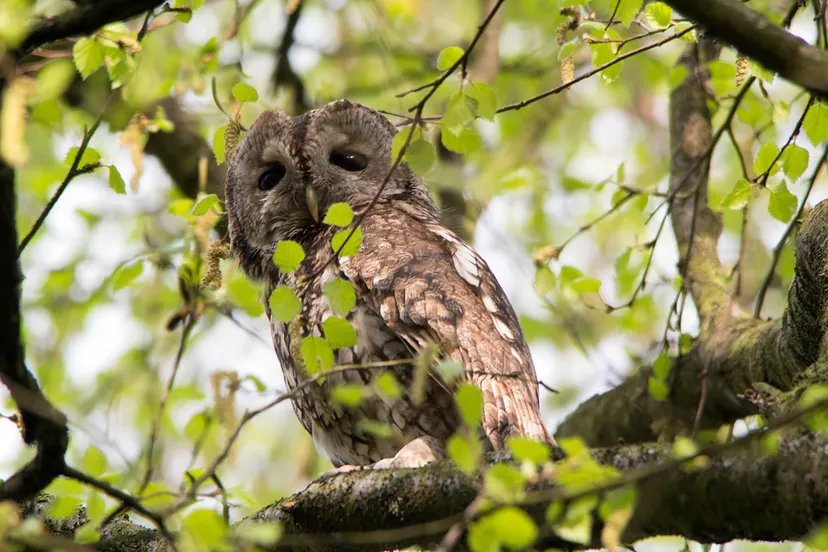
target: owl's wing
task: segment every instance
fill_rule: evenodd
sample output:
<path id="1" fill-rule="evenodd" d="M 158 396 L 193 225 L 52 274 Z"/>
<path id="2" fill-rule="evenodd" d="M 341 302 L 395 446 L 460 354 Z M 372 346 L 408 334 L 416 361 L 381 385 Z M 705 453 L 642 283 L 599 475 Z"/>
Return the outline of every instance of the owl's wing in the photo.
<path id="1" fill-rule="evenodd" d="M 482 390 L 484 402 L 483 427 L 495 449 L 502 449 L 507 435 L 519 435 L 538 440 L 552 441 L 540 418 L 537 380 L 529 350 L 512 307 L 487 265 L 469 246 L 453 233 L 439 224 L 424 222 L 399 209 L 386 205 L 378 205 L 363 221 L 363 242 L 358 255 L 343 260 L 342 267 L 368 305 L 382 316 L 388 326 L 416 351 L 430 341 L 439 344 L 443 356 L 456 360 L 465 367 L 468 378 Z"/>

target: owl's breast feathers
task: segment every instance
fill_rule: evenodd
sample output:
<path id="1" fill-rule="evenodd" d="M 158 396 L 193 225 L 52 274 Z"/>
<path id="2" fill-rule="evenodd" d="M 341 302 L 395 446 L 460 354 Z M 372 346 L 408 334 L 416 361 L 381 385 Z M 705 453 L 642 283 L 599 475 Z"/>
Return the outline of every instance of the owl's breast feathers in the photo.
<path id="1" fill-rule="evenodd" d="M 457 361 L 465 367 L 467 376 L 483 391 L 484 404 L 483 427 L 496 450 L 503 447 L 505 437 L 512 434 L 552 442 L 540 416 L 537 378 L 529 350 L 513 308 L 485 261 L 469 246 L 449 230 L 426 217 L 420 218 L 407 204 L 393 202 L 389 204 L 378 204 L 363 221 L 363 242 L 358 255 L 340 260 L 343 271 L 354 284 L 361 299 L 406 343 L 415 351 L 430 342 L 438 344 L 443 356 Z"/>

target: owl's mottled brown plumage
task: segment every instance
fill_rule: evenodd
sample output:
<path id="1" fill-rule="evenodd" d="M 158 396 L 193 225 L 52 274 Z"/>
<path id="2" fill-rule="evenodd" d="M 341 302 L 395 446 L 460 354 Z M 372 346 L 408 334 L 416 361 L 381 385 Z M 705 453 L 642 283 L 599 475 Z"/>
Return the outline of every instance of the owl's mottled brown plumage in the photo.
<path id="1" fill-rule="evenodd" d="M 536 376 L 529 350 L 511 305 L 485 262 L 469 246 L 439 222 L 438 211 L 423 182 L 403 164 L 397 167 L 377 201 L 362 221 L 363 240 L 358 254 L 330 262 L 332 234 L 338 229 L 317 221 L 333 203 L 348 202 L 358 215 L 366 211 L 391 166 L 391 141 L 397 129 L 380 114 L 364 106 L 341 100 L 294 118 L 273 111 L 265 112 L 250 129 L 229 166 L 226 195 L 232 246 L 248 276 L 265 281 L 268 294 L 282 283 L 292 288 L 303 303 L 302 314 L 289 324 L 270 319 L 274 344 L 289 389 L 295 389 L 306 377 L 299 351 L 300 340 L 309 335 L 325 336 L 320 323 L 335 314 L 323 292 L 323 285 L 339 277 L 348 280 L 356 289 L 357 303 L 347 318 L 357 331 L 358 344 L 335 350 L 335 365 L 365 364 L 414 358 L 418 351 L 434 343 L 441 357 L 456 360 L 465 368 L 467 378 L 482 390 L 484 400 L 483 427 L 486 443 L 498 450 L 510 434 L 551 442 L 540 416 Z M 441 454 L 440 447 L 459 428 L 460 420 L 453 401 L 452 386 L 431 372 L 425 380 L 424 399 L 419 405 L 412 399 L 413 363 L 389 366 L 406 391 L 398 400 L 376 394 L 352 409 L 331 403 L 329 389 L 341 383 L 369 384 L 381 372 L 376 369 L 336 372 L 322 383 L 305 386 L 293 401 L 295 412 L 323 455 L 335 465 L 416 465 Z M 284 238 L 300 242 L 307 256 L 295 273 L 282 274 L 271 261 L 275 244 Z M 389 438 L 366 430 L 365 419 L 381 422 L 393 430 Z M 258 185 L 263 174 L 277 167 L 278 184 Z M 342 154 L 360 161 L 355 167 L 341 162 Z"/>

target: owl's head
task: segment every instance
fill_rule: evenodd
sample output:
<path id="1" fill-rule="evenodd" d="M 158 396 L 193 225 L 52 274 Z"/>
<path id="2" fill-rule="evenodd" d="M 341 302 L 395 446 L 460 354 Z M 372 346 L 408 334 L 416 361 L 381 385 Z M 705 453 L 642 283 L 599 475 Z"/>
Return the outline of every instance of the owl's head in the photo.
<path id="1" fill-rule="evenodd" d="M 366 207 L 378 192 L 391 167 L 391 144 L 397 130 L 383 115 L 367 107 L 344 100 L 340 100 L 294 118 L 276 110 L 264 112 L 250 128 L 229 165 L 226 182 L 226 202 L 232 247 L 249 276 L 261 279 L 273 266 L 271 258 L 276 243 L 284 238 L 305 241 L 323 229 L 320 222 L 330 205 L 345 201 L 357 212 Z M 390 177 L 379 198 L 379 202 L 404 201 L 427 216 L 436 218 L 436 208 L 424 184 L 405 164 L 401 163 Z"/>

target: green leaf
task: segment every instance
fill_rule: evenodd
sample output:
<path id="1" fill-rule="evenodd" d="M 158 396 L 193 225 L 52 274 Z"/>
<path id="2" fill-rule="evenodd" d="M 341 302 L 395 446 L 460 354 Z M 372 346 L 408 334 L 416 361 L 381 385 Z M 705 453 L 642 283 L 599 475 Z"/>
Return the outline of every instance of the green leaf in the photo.
<path id="1" fill-rule="evenodd" d="M 80 74 L 84 80 L 88 77 L 103 65 L 105 60 L 105 47 L 99 38 L 94 36 L 81 38 L 75 43 L 72 50 L 74 63 Z"/>
<path id="2" fill-rule="evenodd" d="M 117 291 L 125 287 L 143 273 L 143 261 L 140 260 L 130 264 L 123 265 L 116 270 L 111 279 L 111 283 L 113 291 Z"/>
<path id="3" fill-rule="evenodd" d="M 344 406 L 351 408 L 359 407 L 364 397 L 364 388 L 362 385 L 354 384 L 341 384 L 334 386 L 331 390 L 331 400 Z"/>
<path id="4" fill-rule="evenodd" d="M 59 518 L 67 518 L 73 515 L 81 505 L 81 501 L 79 498 L 71 497 L 57 497 L 50 506 L 47 511 L 50 517 Z"/>
<path id="5" fill-rule="evenodd" d="M 761 147 L 754 161 L 754 170 L 757 175 L 762 175 L 769 171 L 771 175 L 775 174 L 779 169 L 778 165 L 774 163 L 780 151 L 778 146 L 773 142 L 768 142 Z"/>
<path id="6" fill-rule="evenodd" d="M 258 100 L 258 93 L 255 88 L 244 83 L 238 83 L 232 87 L 232 94 L 240 103 L 255 102 Z"/>
<path id="7" fill-rule="evenodd" d="M 195 442 L 203 437 L 205 429 L 210 421 L 209 416 L 203 411 L 195 414 L 190 418 L 184 428 L 184 436 L 191 441 Z"/>
<path id="8" fill-rule="evenodd" d="M 772 119 L 774 123 L 781 123 L 785 122 L 789 119 L 790 115 L 790 105 L 786 102 L 781 100 L 773 103 L 773 110 Z"/>
<path id="9" fill-rule="evenodd" d="M 100 532 L 97 528 L 95 523 L 91 522 L 78 528 L 74 535 L 74 542 L 81 544 L 89 544 L 97 542 L 100 538 Z M 101 500 L 99 496 L 98 500 Z"/>
<path id="10" fill-rule="evenodd" d="M 114 165 L 109 165 L 109 176 L 108 181 L 110 188 L 118 194 L 122 195 L 126 195 L 126 186 L 125 182 L 120 174 L 118 170 Z"/>
<path id="11" fill-rule="evenodd" d="M 721 200 L 720 209 L 728 209 L 735 210 L 742 209 L 749 201 L 751 197 L 751 185 L 744 179 L 740 179 L 728 195 Z"/>
<path id="12" fill-rule="evenodd" d="M 271 294 L 269 301 L 271 311 L 271 315 L 274 320 L 285 323 L 289 322 L 301 313 L 302 309 L 302 303 L 293 290 L 285 285 L 279 285 Z"/>
<path id="13" fill-rule="evenodd" d="M 652 367 L 652 371 L 655 377 L 659 380 L 664 381 L 668 375 L 670 371 L 672 366 L 672 362 L 666 354 L 663 353 L 658 356 L 654 362 Z"/>
<path id="14" fill-rule="evenodd" d="M 798 204 L 798 200 L 787 188 L 784 182 L 781 182 L 771 190 L 771 194 L 768 205 L 768 212 L 776 219 L 782 222 L 788 222 L 796 212 Z"/>
<path id="15" fill-rule="evenodd" d="M 667 399 L 669 392 L 668 388 L 664 382 L 653 377 L 648 378 L 648 390 L 650 394 L 655 400 L 659 401 L 663 401 Z"/>
<path id="16" fill-rule="evenodd" d="M 65 59 L 58 59 L 46 63 L 38 72 L 35 78 L 36 84 L 36 102 L 41 102 L 60 98 L 70 85 L 75 75 L 75 70 L 71 62 Z"/>
<path id="17" fill-rule="evenodd" d="M 641 9 L 644 0 L 621 0 L 616 13 L 616 17 L 621 21 L 624 26 L 629 27 Z"/>
<path id="18" fill-rule="evenodd" d="M 87 146 L 83 152 L 77 166 L 81 168 L 87 165 L 91 165 L 100 162 L 101 157 L 98 151 Z M 79 147 L 71 147 L 64 159 L 64 164 L 71 165 L 74 161 L 80 149 Z"/>
<path id="19" fill-rule="evenodd" d="M 645 18 L 651 27 L 661 29 L 668 27 L 671 24 L 673 12 L 670 6 L 661 2 L 655 2 L 648 4 L 645 8 Z"/>
<path id="20" fill-rule="evenodd" d="M 336 226 L 343 227 L 349 226 L 353 220 L 354 216 L 353 210 L 348 203 L 341 202 L 339 203 L 335 203 L 329 207 L 323 219 L 323 223 Z"/>
<path id="21" fill-rule="evenodd" d="M 206 214 L 210 209 L 214 205 L 218 203 L 218 198 L 216 194 L 209 194 L 204 197 L 196 203 L 192 209 L 191 214 L 195 216 L 202 216 Z"/>
<path id="22" fill-rule="evenodd" d="M 558 53 L 557 58 L 559 62 L 574 54 L 575 50 L 583 43 L 582 37 L 578 36 L 562 44 L 560 48 Z"/>
<path id="23" fill-rule="evenodd" d="M 273 256 L 273 262 L 278 267 L 281 272 L 289 273 L 296 271 L 305 257 L 305 252 L 300 244 L 291 240 L 280 240 L 277 244 Z"/>
<path id="24" fill-rule="evenodd" d="M 578 293 L 597 293 L 600 289 L 601 285 L 601 281 L 595 278 L 581 277 L 571 283 L 569 288 Z"/>
<path id="25" fill-rule="evenodd" d="M 692 440 L 686 437 L 678 436 L 674 441 L 672 449 L 672 456 L 677 459 L 684 459 L 697 454 L 699 449 L 697 444 Z"/>
<path id="26" fill-rule="evenodd" d="M 239 532 L 237 536 L 246 541 L 254 543 L 266 549 L 274 548 L 281 537 L 283 532 L 281 525 L 276 522 L 263 523 L 258 522 L 256 523 L 246 524 Z"/>
<path id="27" fill-rule="evenodd" d="M 90 445 L 84 455 L 83 466 L 86 473 L 93 477 L 98 477 L 107 469 L 107 460 L 102 451 L 93 445 Z"/>
<path id="28" fill-rule="evenodd" d="M 448 100 L 445 112 L 440 123 L 443 136 L 447 133 L 455 136 L 460 136 L 461 134 L 475 118 L 475 113 L 477 109 L 477 101 L 464 94 L 462 91 L 455 94 Z"/>
<path id="29" fill-rule="evenodd" d="M 782 169 L 785 174 L 791 181 L 795 181 L 800 178 L 807 168 L 809 161 L 809 151 L 794 144 L 790 144 L 783 152 L 781 157 Z"/>
<path id="30" fill-rule="evenodd" d="M 463 422 L 468 428 L 477 428 L 482 420 L 483 402 L 482 394 L 479 388 L 470 383 L 464 383 L 459 386 L 455 394 L 455 399 Z"/>
<path id="31" fill-rule="evenodd" d="M 244 377 L 242 381 L 249 381 L 253 383 L 258 393 L 263 393 L 267 390 L 267 386 L 261 379 L 256 376 L 252 374 L 248 374 L 248 375 Z"/>
<path id="32" fill-rule="evenodd" d="M 525 478 L 519 468 L 505 463 L 499 463 L 490 467 L 484 474 L 484 488 L 487 496 L 492 500 L 503 503 L 509 503 L 521 501 L 525 496 Z"/>
<path id="33" fill-rule="evenodd" d="M 457 435 L 453 435 L 447 442 L 446 449 L 449 457 L 458 467 L 462 472 L 469 476 L 473 475 L 477 468 L 478 461 L 481 453 L 481 446 L 475 435 L 471 435 L 467 438 Z"/>
<path id="34" fill-rule="evenodd" d="M 308 336 L 302 340 L 300 347 L 307 373 L 312 376 L 322 371 L 328 370 L 333 366 L 334 360 L 333 352 L 330 346 L 326 340 L 322 338 L 314 336 Z"/>
<path id="35" fill-rule="evenodd" d="M 436 159 L 436 151 L 434 145 L 430 142 L 426 140 L 419 140 L 410 144 L 405 153 L 405 161 L 408 165 L 417 175 L 422 176 L 426 174 L 432 167 Z"/>
<path id="36" fill-rule="evenodd" d="M 589 45 L 593 66 L 598 67 L 610 62 L 616 58 L 616 51 L 613 44 L 605 43 L 594 43 Z M 620 73 L 623 63 L 620 62 L 604 69 L 600 74 L 603 81 L 608 84 L 615 80 Z"/>
<path id="37" fill-rule="evenodd" d="M 468 87 L 467 94 L 469 96 L 477 101 L 477 106 L 476 115 L 481 118 L 486 120 L 493 121 L 497 107 L 497 98 L 494 89 L 487 83 L 482 82 L 473 84 Z"/>
<path id="38" fill-rule="evenodd" d="M 550 457 L 550 449 L 546 444 L 523 437 L 509 436 L 506 442 L 508 448 L 517 460 L 523 462 L 529 462 L 537 466 L 539 466 L 546 462 Z"/>
<path id="39" fill-rule="evenodd" d="M 223 542 L 227 529 L 220 515 L 214 511 L 206 509 L 198 509 L 191 512 L 184 518 L 182 523 L 184 531 L 192 538 L 210 548 L 217 547 Z"/>
<path id="40" fill-rule="evenodd" d="M 357 334 L 351 323 L 344 319 L 335 316 L 331 316 L 322 322 L 323 333 L 330 346 L 334 349 L 355 346 L 357 343 Z"/>
<path id="41" fill-rule="evenodd" d="M 445 71 L 452 67 L 464 54 L 464 50 L 456 46 L 451 46 L 443 49 L 438 56 L 438 69 Z"/>
<path id="42" fill-rule="evenodd" d="M 538 537 L 538 529 L 530 515 L 516 506 L 506 506 L 485 517 L 477 522 L 470 524 L 467 539 L 470 549 L 475 552 L 482 551 L 490 551 L 497 552 L 503 546 L 513 550 L 524 550 L 529 548 Z"/>
<path id="43" fill-rule="evenodd" d="M 216 131 L 213 136 L 212 145 L 214 154 L 217 164 L 222 164 L 225 160 L 225 132 L 228 125 L 221 125 Z"/>
<path id="44" fill-rule="evenodd" d="M 534 285 L 537 294 L 542 297 L 550 293 L 556 289 L 557 278 L 548 266 L 544 265 L 536 269 Z"/>
<path id="45" fill-rule="evenodd" d="M 327 298 L 333 310 L 342 316 L 346 316 L 353 308 L 356 302 L 356 296 L 354 288 L 351 282 L 340 278 L 334 280 L 323 285 L 323 293 Z"/>
<path id="46" fill-rule="evenodd" d="M 749 59 L 748 66 L 748 70 L 750 74 L 754 76 L 767 83 L 771 83 L 775 77 L 775 71 L 767 69 L 757 62 Z"/>
<path id="47" fill-rule="evenodd" d="M 804 118 L 802 127 L 812 144 L 818 147 L 822 145 L 828 138 L 828 106 L 825 102 L 819 101 L 813 105 Z"/>
<path id="48" fill-rule="evenodd" d="M 380 395 L 386 398 L 394 400 L 401 398 L 404 394 L 404 390 L 393 371 L 384 371 L 373 381 Z"/>
<path id="49" fill-rule="evenodd" d="M 451 151 L 462 154 L 470 153 L 482 147 L 482 143 L 476 131 L 470 128 L 467 128 L 461 131 L 459 135 L 455 135 L 450 132 L 441 132 L 441 141 L 444 146 Z"/>
<path id="50" fill-rule="evenodd" d="M 446 383 L 450 383 L 456 379 L 465 375 L 465 369 L 458 361 L 451 359 L 444 359 L 438 363 L 435 369 L 437 373 Z"/>
<path id="51" fill-rule="evenodd" d="M 89 525 L 93 526 L 103 520 L 106 514 L 106 506 L 104 501 L 99 492 L 91 492 L 89 497 L 86 503 L 87 515 L 90 521 Z"/>
<path id="52" fill-rule="evenodd" d="M 392 140 L 391 162 L 394 162 L 398 158 L 403 146 L 407 141 L 409 145 L 406 148 L 406 153 L 413 143 L 425 139 L 422 129 L 418 127 L 409 128 L 397 133 Z M 409 141 L 409 133 L 411 137 Z"/>
<path id="53" fill-rule="evenodd" d="M 357 422 L 357 431 L 369 436 L 373 436 L 382 439 L 386 439 L 391 437 L 395 434 L 393 428 L 388 424 L 379 422 L 375 420 L 364 419 Z"/>
<path id="54" fill-rule="evenodd" d="M 362 232 L 361 227 L 356 227 L 351 235 L 353 229 L 347 229 L 337 232 L 333 237 L 331 241 L 332 249 L 339 254 L 340 257 L 344 257 L 353 256 L 357 254 L 362 243 Z"/>

